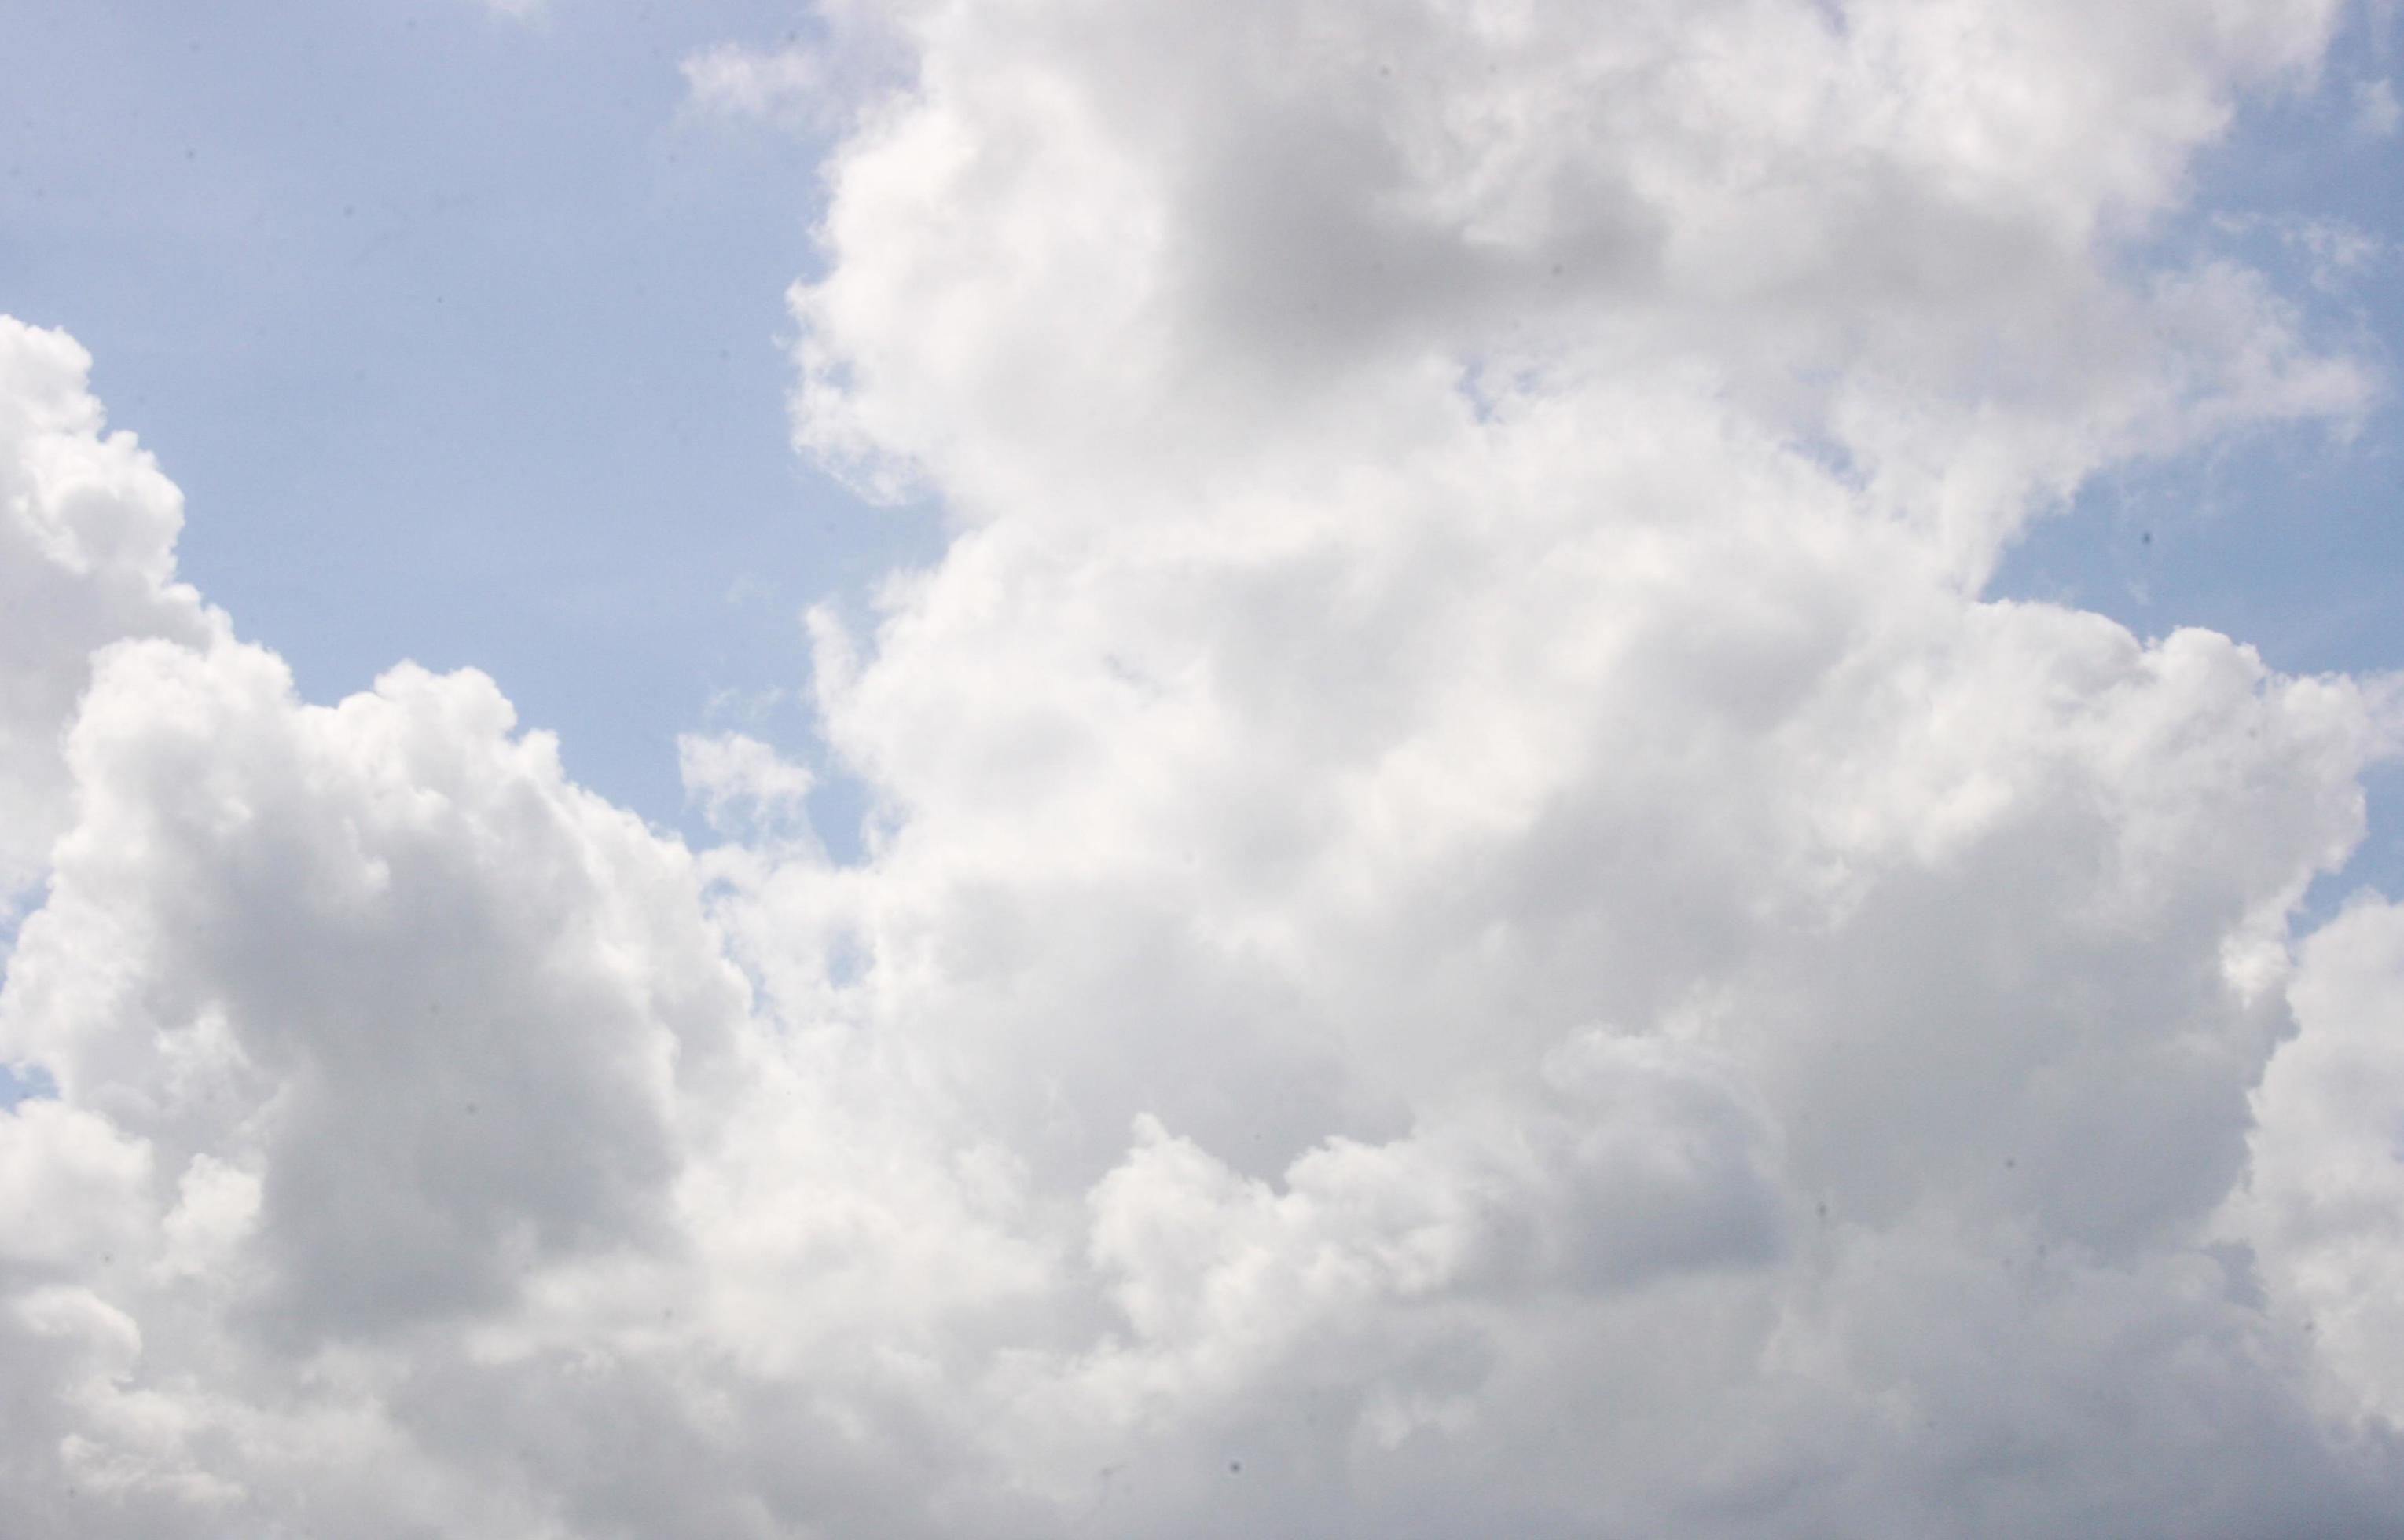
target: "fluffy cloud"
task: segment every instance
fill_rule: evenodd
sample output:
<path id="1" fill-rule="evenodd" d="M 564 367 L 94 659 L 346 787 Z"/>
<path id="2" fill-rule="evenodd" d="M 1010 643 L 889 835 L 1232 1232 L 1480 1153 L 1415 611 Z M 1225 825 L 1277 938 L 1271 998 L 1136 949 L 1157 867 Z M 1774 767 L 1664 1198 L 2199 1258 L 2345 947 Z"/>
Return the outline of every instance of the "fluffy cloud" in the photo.
<path id="1" fill-rule="evenodd" d="M 2256 1124 L 2250 1180 L 2231 1203 L 2233 1228 L 2259 1245 L 2269 1283 L 2283 1307 L 2319 1336 L 2327 1393 L 2348 1411 L 2371 1410 L 2391 1420 L 2404 1412 L 2404 1319 L 2397 1310 L 2404 1239 L 2398 1228 L 2404 1173 L 2404 1046 L 2395 1029 L 2397 1002 L 2404 992 L 2404 909 L 2365 896 L 2309 940 L 2292 989 L 2300 1035 L 2278 1054 L 2255 1096 Z"/>
<path id="2" fill-rule="evenodd" d="M 69 788 L 58 743 L 89 681 L 95 649 L 127 636 L 156 635 L 197 643 L 221 631 L 224 622 L 204 610 L 195 591 L 175 580 L 174 547 L 182 523 L 181 496 L 129 433 L 105 433 L 102 409 L 86 388 L 91 359 L 71 338 L 0 316 L 0 609 L 10 617 L 7 646 L 0 650 L 0 905 L 7 905 L 44 871 L 49 844 L 67 822 Z"/>
<path id="3" fill-rule="evenodd" d="M 321 707 L 172 584 L 173 492 L 96 423 L 71 344 L 19 330 L 8 384 L 10 485 L 58 485 L 44 456 L 103 457 L 135 493 L 22 504 L 26 529 L 144 528 L 137 584 L 30 538 L 0 549 L 80 619 L 12 645 L 54 689 L 22 756 L 58 836 L 0 997 L 0 1056 L 46 1069 L 60 1093 L 0 1114 L 0 1494 L 34 1533 L 204 1534 L 341 1522 L 356 1534 L 2355 1534 L 2404 1521 L 2393 1196 L 2398 926 L 2373 897 L 2296 948 L 2298 901 L 2361 838 L 2361 770 L 2397 742 L 2392 684 L 2277 675 L 2241 642 L 1982 596 L 2007 542 L 2095 468 L 2295 419 L 2344 419 L 2375 387 L 2254 272 L 2137 257 L 2242 92 L 2303 79 L 2336 20 L 2327 4 L 1234 5 L 931 2 L 831 21 L 829 48 L 900 49 L 829 159 L 824 272 L 799 287 L 798 437 L 874 488 L 940 495 L 957 529 L 941 562 L 891 581 L 872 633 L 813 617 L 825 748 L 872 795 L 861 858 L 837 862 L 800 822 L 813 777 L 744 738 L 686 740 L 686 781 L 724 841 L 697 854 L 574 786 L 487 679 L 397 668 L 370 693 Z"/>
<path id="4" fill-rule="evenodd" d="M 1500 405 L 1593 378 L 1731 393 L 1769 425 L 1830 440 L 1923 517 L 1957 517 L 1981 536 L 2109 451 L 2162 447 L 2229 416 L 2341 406 L 2360 384 L 2343 368 L 2297 356 L 2275 304 L 2229 271 L 2117 272 L 2113 247 L 2176 199 L 2188 155 L 2226 126 L 2237 88 L 2299 75 L 2316 56 L 2338 10 L 2328 3 L 2123 7 L 1777 3 L 1484 6 L 1388 0 L 1377 4 L 900 7 L 920 59 L 915 90 L 869 121 L 832 165 L 831 272 L 801 289 L 804 443 L 851 460 L 873 487 L 928 473 L 961 510 L 1090 507 L 1102 517 L 1230 476 L 1291 481 L 1306 465 L 1411 447 L 1463 398 Z"/>

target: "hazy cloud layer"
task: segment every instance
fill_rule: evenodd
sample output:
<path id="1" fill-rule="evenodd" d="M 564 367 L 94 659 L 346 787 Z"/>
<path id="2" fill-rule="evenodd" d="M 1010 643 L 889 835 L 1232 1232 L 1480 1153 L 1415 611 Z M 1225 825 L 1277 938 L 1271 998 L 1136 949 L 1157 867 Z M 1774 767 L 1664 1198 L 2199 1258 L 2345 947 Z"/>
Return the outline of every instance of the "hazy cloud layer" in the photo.
<path id="1" fill-rule="evenodd" d="M 2007 542 L 2094 470 L 2288 421 L 2345 421 L 2379 387 L 2254 271 L 2138 259 L 2242 92 L 2302 86 L 2338 18 L 2319 0 L 1627 5 L 953 2 L 831 12 L 806 54 L 704 56 L 695 91 L 755 113 L 832 81 L 823 270 L 798 288 L 797 437 L 873 491 L 940 497 L 957 530 L 941 562 L 891 582 L 872 633 L 813 617 L 827 751 L 873 795 L 865 858 L 836 863 L 801 817 L 814 777 L 743 737 L 686 740 L 685 778 L 724 841 L 697 854 L 575 786 L 488 679 L 403 667 L 328 708 L 173 583 L 174 490 L 99 419 L 64 338 L 0 326 L 0 582 L 58 618 L 7 633 L 1 746 L 15 883 L 48 875 L 0 992 L 0 1058 L 47 1070 L 60 1094 L 0 1111 L 0 1505 L 32 1534 L 690 1535 L 2356 1535 L 2404 1526 L 2404 913 L 2373 894 L 2299 939 L 2297 902 L 2362 836 L 2361 771 L 2399 742 L 2392 681 L 2279 676 L 2237 640 L 1980 597 Z"/>

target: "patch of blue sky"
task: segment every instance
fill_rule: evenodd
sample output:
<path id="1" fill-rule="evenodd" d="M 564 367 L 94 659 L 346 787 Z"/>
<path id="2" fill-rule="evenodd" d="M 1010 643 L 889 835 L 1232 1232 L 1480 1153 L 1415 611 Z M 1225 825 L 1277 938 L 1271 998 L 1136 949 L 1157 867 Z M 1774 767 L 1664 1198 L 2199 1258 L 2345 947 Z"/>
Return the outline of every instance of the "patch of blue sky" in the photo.
<path id="1" fill-rule="evenodd" d="M 801 610 L 941 548 L 931 516 L 863 506 L 793 454 L 789 443 L 786 286 L 810 264 L 819 149 L 793 133 L 699 119 L 687 109 L 679 61 L 711 42 L 783 37 L 801 8 L 764 0 L 552 6 L 517 21 L 472 0 L 356 0 L 201 7 L 140 0 L 89 6 L 0 0 L 18 92 L 0 118 L 0 310 L 72 331 L 96 354 L 95 389 L 187 492 L 183 569 L 244 631 L 285 653 L 309 699 L 338 699 L 401 659 L 493 673 L 532 727 L 556 729 L 571 773 L 655 821 L 699 834 L 676 777 L 678 730 L 740 729 L 811 759 Z M 831 844 L 849 844 L 841 777 L 826 777 Z"/>
<path id="2" fill-rule="evenodd" d="M 58 1089 L 49 1073 L 36 1064 L 0 1062 L 0 1110 L 11 1107 L 23 1101 L 54 1098 Z"/>

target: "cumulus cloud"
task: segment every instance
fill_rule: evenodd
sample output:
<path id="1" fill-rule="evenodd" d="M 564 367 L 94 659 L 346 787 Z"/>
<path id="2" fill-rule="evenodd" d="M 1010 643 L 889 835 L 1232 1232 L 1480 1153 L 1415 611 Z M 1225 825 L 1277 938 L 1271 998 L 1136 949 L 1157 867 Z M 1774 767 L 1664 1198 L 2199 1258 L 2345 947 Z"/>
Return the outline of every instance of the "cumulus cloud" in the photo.
<path id="1" fill-rule="evenodd" d="M 2318 0 L 2123 5 L 947 3 L 891 7 L 909 65 L 859 103 L 828 162 L 823 270 L 797 288 L 796 437 L 871 490 L 939 496 L 957 533 L 940 562 L 892 579 L 872 629 L 812 617 L 823 752 L 870 799 L 856 861 L 809 837 L 810 771 L 738 735 L 684 741 L 685 781 L 720 839 L 697 853 L 577 787 L 489 679 L 405 667 L 327 707 L 173 584 L 173 490 L 97 422 L 71 343 L 17 329 L 1 412 L 10 485 L 62 486 L 54 463 L 115 466 L 109 497 L 27 497 L 0 580 L 48 583 L 67 623 L 8 645 L 47 687 L 20 738 L 47 883 L 0 992 L 0 1054 L 57 1084 L 0 1119 L 0 1496 L 32 1533 L 176 1535 L 342 1521 L 359 1535 L 2369 1534 L 2404 1521 L 2391 1169 L 2404 1091 L 2388 1048 L 2404 933 L 2376 896 L 2297 945 L 2299 901 L 2362 837 L 2361 771 L 2397 742 L 2392 683 L 2278 675 L 2241 641 L 1983 596 L 2002 550 L 2098 467 L 2360 409 L 2377 382 L 2252 271 L 2146 267 L 2144 242 L 2243 94 L 2311 71 L 2337 18 Z M 147 542 L 120 563 L 51 558 L 67 539 L 133 525 Z"/>
<path id="2" fill-rule="evenodd" d="M 7 646 L 0 651 L 0 906 L 8 905 L 44 870 L 50 842 L 66 825 L 70 790 L 58 743 L 91 677 L 96 650 L 123 637 L 153 634 L 196 644 L 222 631 L 224 622 L 175 577 L 175 546 L 182 522 L 181 495 L 129 432 L 107 433 L 102 408 L 86 388 L 91 358 L 71 338 L 0 316 L 0 608 L 10 617 Z"/>
<path id="3" fill-rule="evenodd" d="M 2392 1421 L 2404 1411 L 2404 1316 L 2398 1313 L 2398 1266 L 2404 1266 L 2404 1235 L 2399 1235 L 2399 1178 L 2404 1176 L 2404 1042 L 2396 1031 L 2397 1001 L 2404 998 L 2404 909 L 2366 895 L 2309 940 L 2291 989 L 2299 1036 L 2277 1055 L 2254 1098 L 2257 1119 L 2250 1180 L 2231 1202 L 2233 1227 L 2258 1245 L 2270 1286 L 2283 1306 L 2319 1335 L 2327 1391 L 2350 1410 L 2370 1409 Z"/>

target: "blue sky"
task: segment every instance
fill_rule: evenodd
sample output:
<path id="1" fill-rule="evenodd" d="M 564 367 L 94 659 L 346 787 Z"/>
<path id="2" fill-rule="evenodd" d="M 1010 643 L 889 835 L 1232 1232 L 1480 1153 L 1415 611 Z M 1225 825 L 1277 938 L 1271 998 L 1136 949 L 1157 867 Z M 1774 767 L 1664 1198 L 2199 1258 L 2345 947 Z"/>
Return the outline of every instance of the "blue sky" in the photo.
<path id="1" fill-rule="evenodd" d="M 2339 438 L 2323 428 L 2256 435 L 2169 465 L 2117 472 L 2090 486 L 2071 517 L 2041 525 L 2003 576 L 2003 586 L 2105 610 L 2145 633 L 2179 624 L 2205 625 L 2254 643 L 2276 667 L 2299 672 L 2394 669 L 2404 660 L 2404 424 L 2392 379 L 2404 332 L 2404 159 L 2392 128 L 2380 132 L 2380 64 L 2390 52 L 2377 30 L 2359 19 L 2317 92 L 2251 101 L 2229 136 L 2196 168 L 2193 203 L 2160 239 L 2159 247 L 2235 256 L 2276 276 L 2288 298 L 2302 302 L 2315 337 L 2371 359 L 2388 377 L 2385 393 L 2355 432 Z M 2316 271 L 2307 223 L 2341 224 L 2384 243 L 2342 269 Z"/>
<path id="2" fill-rule="evenodd" d="M 790 26 L 792 7 L 757 3 L 573 7 L 521 22 L 464 0 L 380 0 L 337 6 L 7 3 L 0 19 L 27 79 L 0 129 L 0 291 L 13 314 L 72 331 L 96 355 L 95 389 L 187 492 L 183 571 L 253 635 L 286 652 L 310 699 L 334 700 L 403 658 L 493 672 L 531 725 L 558 729 L 572 773 L 658 821 L 680 819 L 674 734 L 709 725 L 792 743 L 806 733 L 791 695 L 804 667 L 796 614 L 816 597 L 857 591 L 888 563 L 932 548 L 927 517 L 861 507 L 788 448 L 785 288 L 810 261 L 814 147 L 788 134 L 692 118 L 677 64 L 691 49 L 732 36 L 773 41 Z"/>

